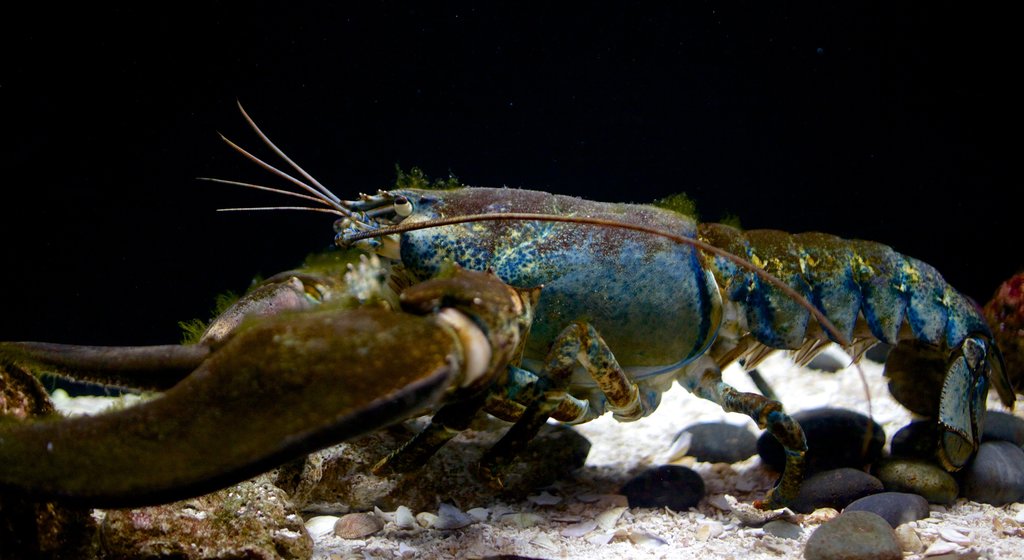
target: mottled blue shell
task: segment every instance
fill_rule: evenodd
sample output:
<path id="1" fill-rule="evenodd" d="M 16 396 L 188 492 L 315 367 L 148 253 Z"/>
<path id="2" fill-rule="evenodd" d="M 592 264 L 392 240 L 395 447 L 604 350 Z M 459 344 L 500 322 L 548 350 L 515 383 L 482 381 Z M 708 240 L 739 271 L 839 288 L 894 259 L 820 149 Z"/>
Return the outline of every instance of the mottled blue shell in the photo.
<path id="1" fill-rule="evenodd" d="M 475 270 L 491 269 L 504 281 L 516 287 L 544 286 L 525 353 L 526 359 L 542 359 L 557 335 L 573 321 L 587 321 L 597 329 L 623 367 L 674 369 L 702 354 L 714 339 L 721 321 L 721 295 L 703 257 L 690 247 L 647 234 L 597 226 L 529 221 L 492 221 L 432 228 L 402 234 L 401 260 L 414 275 L 424 279 L 437 273 L 446 259 Z M 651 206 L 594 202 L 572 197 L 519 189 L 468 188 L 443 191 L 395 191 L 411 200 L 414 210 L 407 223 L 448 216 L 484 213 L 521 212 L 593 217 L 645 225 L 692 238 L 696 232 L 695 222 L 684 215 Z"/>

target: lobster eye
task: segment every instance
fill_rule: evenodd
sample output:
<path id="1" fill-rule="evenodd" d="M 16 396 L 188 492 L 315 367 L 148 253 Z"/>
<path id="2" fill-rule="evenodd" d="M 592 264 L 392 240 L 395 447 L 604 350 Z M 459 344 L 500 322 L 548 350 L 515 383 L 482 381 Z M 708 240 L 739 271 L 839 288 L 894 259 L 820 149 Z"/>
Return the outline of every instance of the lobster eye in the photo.
<path id="1" fill-rule="evenodd" d="M 411 215 L 413 208 L 411 203 L 406 196 L 397 196 L 394 201 L 394 210 L 398 216 L 404 218 Z"/>

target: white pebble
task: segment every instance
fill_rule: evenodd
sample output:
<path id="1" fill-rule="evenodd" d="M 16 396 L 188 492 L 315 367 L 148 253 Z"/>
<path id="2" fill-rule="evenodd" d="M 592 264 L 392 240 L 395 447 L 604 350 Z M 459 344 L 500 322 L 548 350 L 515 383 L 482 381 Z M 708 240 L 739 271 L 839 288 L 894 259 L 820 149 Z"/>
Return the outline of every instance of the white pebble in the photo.
<path id="1" fill-rule="evenodd" d="M 394 522 L 399 528 L 406 529 L 411 529 L 417 527 L 417 520 L 410 508 L 401 504 L 394 513 Z"/>
<path id="2" fill-rule="evenodd" d="M 538 533 L 530 542 L 535 545 L 541 548 L 552 552 L 558 549 L 557 545 L 544 533 Z"/>
<path id="3" fill-rule="evenodd" d="M 724 527 L 721 522 L 713 521 L 700 523 L 696 531 L 696 538 L 700 541 L 707 541 L 720 535 L 724 532 Z"/>
<path id="4" fill-rule="evenodd" d="M 560 533 L 563 536 L 572 538 L 577 537 L 581 537 L 590 533 L 596 529 L 598 525 L 597 521 L 593 520 L 586 520 L 563 528 Z"/>
<path id="5" fill-rule="evenodd" d="M 628 536 L 629 540 L 634 544 L 642 546 L 655 547 L 663 546 L 669 544 L 664 539 L 648 533 L 638 532 L 630 532 Z"/>
<path id="6" fill-rule="evenodd" d="M 924 551 L 924 556 L 934 556 L 951 553 L 960 550 L 961 548 L 958 544 L 942 540 L 936 540 Z"/>
<path id="7" fill-rule="evenodd" d="M 604 531 L 604 532 L 592 534 L 586 538 L 587 542 L 594 545 L 599 546 L 607 545 L 615 537 L 616 533 L 615 531 Z"/>
<path id="8" fill-rule="evenodd" d="M 438 516 L 432 513 L 428 512 L 421 512 L 416 514 L 415 518 L 417 522 L 421 527 L 430 528 L 434 527 L 438 519 Z"/>
<path id="9" fill-rule="evenodd" d="M 681 431 L 673 441 L 667 453 L 668 458 L 668 462 L 676 461 L 686 456 L 692 443 L 693 434 L 688 431 Z"/>
<path id="10" fill-rule="evenodd" d="M 315 539 L 333 532 L 335 524 L 339 518 L 336 516 L 322 515 L 313 517 L 308 520 L 304 524 L 311 537 Z"/>
<path id="11" fill-rule="evenodd" d="M 466 513 L 476 521 L 482 523 L 487 521 L 489 516 L 490 512 L 487 508 L 478 507 L 468 510 Z"/>
<path id="12" fill-rule="evenodd" d="M 973 542 L 971 538 L 949 527 L 940 527 L 938 532 L 940 537 L 944 540 L 962 545 L 969 545 Z"/>

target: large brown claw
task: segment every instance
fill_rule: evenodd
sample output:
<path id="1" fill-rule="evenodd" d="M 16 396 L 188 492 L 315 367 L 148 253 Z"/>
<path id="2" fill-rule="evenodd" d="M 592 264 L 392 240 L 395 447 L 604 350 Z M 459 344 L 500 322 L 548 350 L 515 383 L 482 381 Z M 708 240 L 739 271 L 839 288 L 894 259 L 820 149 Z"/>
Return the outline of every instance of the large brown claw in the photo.
<path id="1" fill-rule="evenodd" d="M 89 417 L 28 422 L 0 421 L 0 486 L 41 498 L 68 500 L 95 507 L 132 507 L 187 498 L 235 483 L 303 454 L 404 419 L 435 404 L 454 377 L 453 338 L 430 319 L 372 309 L 346 311 L 323 310 L 267 319 L 242 330 L 206 359 L 198 369 L 160 397 L 128 409 Z"/>
<path id="2" fill-rule="evenodd" d="M 126 347 L 86 346 L 33 342 L 0 342 L 0 362 L 15 363 L 29 371 L 50 373 L 67 376 L 74 379 L 130 389 L 161 391 L 171 388 L 200 366 L 211 350 L 205 345 L 169 345 Z"/>

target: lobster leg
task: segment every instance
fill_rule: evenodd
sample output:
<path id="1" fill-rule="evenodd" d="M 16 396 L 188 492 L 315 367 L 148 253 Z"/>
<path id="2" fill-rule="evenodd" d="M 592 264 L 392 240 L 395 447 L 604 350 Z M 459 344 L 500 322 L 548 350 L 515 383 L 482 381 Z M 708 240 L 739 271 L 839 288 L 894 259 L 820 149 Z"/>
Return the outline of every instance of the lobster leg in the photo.
<path id="1" fill-rule="evenodd" d="M 781 477 L 765 498 L 756 506 L 768 509 L 783 507 L 794 500 L 803 481 L 804 459 L 807 448 L 806 440 L 800 425 L 784 412 L 781 403 L 759 394 L 740 392 L 723 381 L 721 369 L 708 357 L 705 367 L 692 369 L 690 374 L 684 379 L 680 380 L 693 394 L 718 404 L 724 411 L 745 414 L 754 420 L 761 429 L 765 429 L 781 443 L 786 455 L 786 463 Z"/>
<path id="2" fill-rule="evenodd" d="M 506 435 L 485 454 L 480 463 L 480 471 L 485 476 L 498 481 L 501 470 L 507 467 L 552 415 L 567 417 L 570 410 L 578 418 L 584 417 L 588 409 L 566 392 L 574 370 L 581 363 L 595 380 L 607 399 L 609 408 L 619 420 L 636 420 L 650 412 L 650 408 L 640 397 L 639 387 L 627 378 L 610 349 L 593 327 L 587 323 L 577 322 L 563 330 L 555 341 L 545 361 L 541 394 L 526 406 L 525 410 Z"/>
<path id="3" fill-rule="evenodd" d="M 399 448 L 379 461 L 371 470 L 374 474 L 383 476 L 411 471 L 421 466 L 445 444 L 461 432 L 468 428 L 470 423 L 483 406 L 483 396 L 443 406 L 434 414 L 428 426 Z"/>

